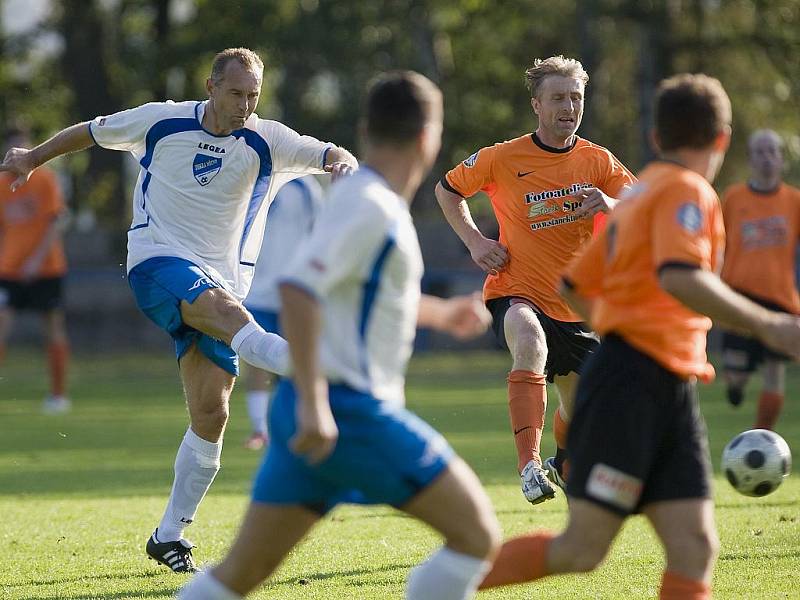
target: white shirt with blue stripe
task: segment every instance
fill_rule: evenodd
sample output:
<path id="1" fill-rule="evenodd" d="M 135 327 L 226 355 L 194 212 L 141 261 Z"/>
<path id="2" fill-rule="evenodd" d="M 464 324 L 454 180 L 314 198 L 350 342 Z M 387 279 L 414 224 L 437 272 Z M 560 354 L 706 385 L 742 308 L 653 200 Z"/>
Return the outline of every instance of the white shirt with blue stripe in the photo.
<path id="1" fill-rule="evenodd" d="M 309 136 L 302 136 L 282 124 L 251 115 L 244 127 L 228 135 L 218 136 L 203 129 L 202 120 L 207 102 L 151 103 L 93 120 L 88 127 L 94 140 L 101 147 L 129 152 L 139 161 L 140 171 L 133 198 L 133 218 L 128 237 L 128 271 L 141 262 L 156 256 L 172 256 L 188 260 L 200 267 L 214 280 L 240 299 L 247 295 L 261 244 L 268 208 L 277 190 L 288 181 L 305 174 L 323 172 L 325 154 L 330 145 Z"/>
<path id="2" fill-rule="evenodd" d="M 310 237 L 287 268 L 281 280 L 304 289 L 317 298 L 322 307 L 323 325 L 320 359 L 329 381 L 347 384 L 354 389 L 372 394 L 378 400 L 401 405 L 404 401 L 405 372 L 415 336 L 423 265 L 418 239 L 406 201 L 391 190 L 380 175 L 367 167 L 362 167 L 353 175 L 335 183 L 316 220 Z"/>
<path id="3" fill-rule="evenodd" d="M 307 176 L 302 178 L 295 179 L 281 187 L 270 207 L 260 253 L 256 264 L 254 278 L 248 295 L 244 303 L 248 308 L 277 313 L 280 307 L 280 301 L 277 280 L 288 262 L 293 259 L 301 243 L 309 236 L 316 216 L 321 208 L 323 191 L 315 176 Z"/>

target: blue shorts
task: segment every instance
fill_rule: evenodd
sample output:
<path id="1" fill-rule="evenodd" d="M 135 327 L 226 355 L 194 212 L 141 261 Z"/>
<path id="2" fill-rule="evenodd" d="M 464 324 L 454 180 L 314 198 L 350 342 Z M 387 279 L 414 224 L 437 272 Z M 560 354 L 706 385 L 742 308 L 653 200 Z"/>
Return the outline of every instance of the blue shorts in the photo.
<path id="1" fill-rule="evenodd" d="M 388 406 L 370 395 L 343 385 L 329 385 L 329 400 L 340 434 L 333 452 L 324 462 L 312 465 L 289 449 L 288 445 L 296 430 L 295 404 L 296 396 L 292 381 L 285 379 L 280 382 L 271 404 L 269 417 L 271 437 L 267 454 L 255 478 L 252 500 L 259 503 L 301 505 L 323 515 L 340 502 L 355 502 L 363 504 L 387 504 L 400 508 L 430 484 L 445 470 L 454 453 L 444 438 L 424 421 L 404 408 Z"/>
<path id="2" fill-rule="evenodd" d="M 271 311 L 263 310 L 249 307 L 245 303 L 245 308 L 249 311 L 258 325 L 268 332 L 280 335 L 279 318 L 278 313 Z"/>
<path id="3" fill-rule="evenodd" d="M 208 289 L 220 287 L 201 269 L 187 260 L 174 257 L 154 257 L 135 266 L 128 275 L 128 280 L 135 297 L 138 306 L 146 316 L 171 335 L 175 342 L 176 355 L 179 360 L 195 342 L 199 350 L 214 363 L 234 376 L 238 375 L 238 358 L 235 352 L 225 343 L 188 326 L 183 323 L 180 311 L 181 300 L 193 303 L 201 293 Z"/>

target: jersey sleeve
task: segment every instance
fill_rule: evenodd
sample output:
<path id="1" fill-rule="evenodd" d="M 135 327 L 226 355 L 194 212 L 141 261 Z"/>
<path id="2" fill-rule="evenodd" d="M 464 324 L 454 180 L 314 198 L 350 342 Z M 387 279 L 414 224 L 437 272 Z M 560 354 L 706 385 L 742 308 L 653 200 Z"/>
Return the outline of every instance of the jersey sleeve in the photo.
<path id="1" fill-rule="evenodd" d="M 391 228 L 387 215 L 379 206 L 370 202 L 356 202 L 346 199 L 338 201 L 334 198 L 326 203 L 308 239 L 279 279 L 279 283 L 287 283 L 304 289 L 316 298 L 324 298 L 332 288 L 348 281 L 358 285 L 367 274 L 369 267 L 392 243 Z"/>
<path id="2" fill-rule="evenodd" d="M 606 263 L 606 257 L 608 253 L 608 245 L 613 236 L 614 228 L 613 223 L 609 228 L 605 228 L 594 237 L 590 241 L 584 248 L 583 252 L 574 259 L 567 268 L 562 277 L 564 283 L 578 294 L 588 298 L 594 297 L 600 294 L 602 290 L 602 284 Z"/>
<path id="3" fill-rule="evenodd" d="M 664 194 L 654 209 L 652 224 L 653 254 L 654 264 L 657 269 L 672 265 L 686 266 L 708 270 L 713 270 L 716 263 L 718 246 L 716 230 L 721 217 L 716 196 L 711 190 L 707 191 L 685 183 L 680 183 Z"/>
<path id="4" fill-rule="evenodd" d="M 166 116 L 166 109 L 172 102 L 164 103 L 151 103 L 105 116 L 99 116 L 89 123 L 89 131 L 96 144 L 104 148 L 114 150 L 132 152 L 139 158 L 143 155 L 146 144 L 146 136 L 151 127 Z"/>
<path id="5" fill-rule="evenodd" d="M 301 135 L 292 129 L 278 122 L 269 120 L 259 119 L 256 124 L 256 131 L 268 141 L 272 153 L 273 171 L 279 173 L 314 174 L 324 173 L 324 163 L 327 150 L 333 147 L 332 143 L 323 142 L 311 136 Z"/>
<path id="6" fill-rule="evenodd" d="M 605 172 L 601 188 L 604 193 L 613 198 L 619 199 L 621 193 L 626 186 L 631 186 L 637 181 L 635 176 L 610 152 L 606 150 L 607 158 L 607 162 L 605 166 Z"/>
<path id="7" fill-rule="evenodd" d="M 450 170 L 442 179 L 442 185 L 448 190 L 464 198 L 469 198 L 492 183 L 494 179 L 493 172 L 494 163 L 497 152 L 497 146 L 483 148 L 473 154 Z"/>

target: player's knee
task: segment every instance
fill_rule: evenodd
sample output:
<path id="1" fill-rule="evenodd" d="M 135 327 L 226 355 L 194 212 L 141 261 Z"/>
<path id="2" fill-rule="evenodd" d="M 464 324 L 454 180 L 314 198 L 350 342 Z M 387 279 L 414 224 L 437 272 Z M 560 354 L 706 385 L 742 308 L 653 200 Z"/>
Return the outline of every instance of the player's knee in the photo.
<path id="1" fill-rule="evenodd" d="M 500 527 L 494 514 L 490 512 L 489 514 L 480 514 L 469 527 L 465 527 L 458 534 L 449 536 L 447 541 L 449 546 L 460 552 L 477 557 L 489 559 L 493 558 L 499 550 L 502 540 L 502 535 Z"/>
<path id="2" fill-rule="evenodd" d="M 720 543 L 717 534 L 712 528 L 708 530 L 701 530 L 676 536 L 675 540 L 667 544 L 667 560 L 670 568 L 682 572 L 690 572 L 695 573 L 704 572 L 715 560 L 719 552 Z"/>
<path id="3" fill-rule="evenodd" d="M 207 439 L 211 439 L 215 437 L 219 437 L 224 429 L 229 417 L 229 413 L 227 405 L 210 405 L 197 407 L 191 411 L 191 416 L 192 426 L 201 436 Z"/>
<path id="4" fill-rule="evenodd" d="M 557 572 L 564 572 L 583 573 L 592 571 L 598 567 L 606 557 L 609 547 L 608 540 L 596 538 L 589 534 L 568 528 L 558 539 L 557 545 L 551 557 L 557 568 Z"/>

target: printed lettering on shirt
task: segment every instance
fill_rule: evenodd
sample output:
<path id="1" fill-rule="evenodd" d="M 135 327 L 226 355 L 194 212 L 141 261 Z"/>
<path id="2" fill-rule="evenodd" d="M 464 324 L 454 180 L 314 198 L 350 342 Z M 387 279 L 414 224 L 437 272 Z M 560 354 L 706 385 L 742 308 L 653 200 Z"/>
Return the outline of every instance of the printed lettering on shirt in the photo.
<path id="1" fill-rule="evenodd" d="M 786 217 L 782 215 L 777 215 L 766 218 L 752 220 L 743 222 L 741 226 L 742 244 L 745 248 L 750 249 L 760 248 L 774 246 L 782 246 L 787 243 L 789 226 Z"/>

